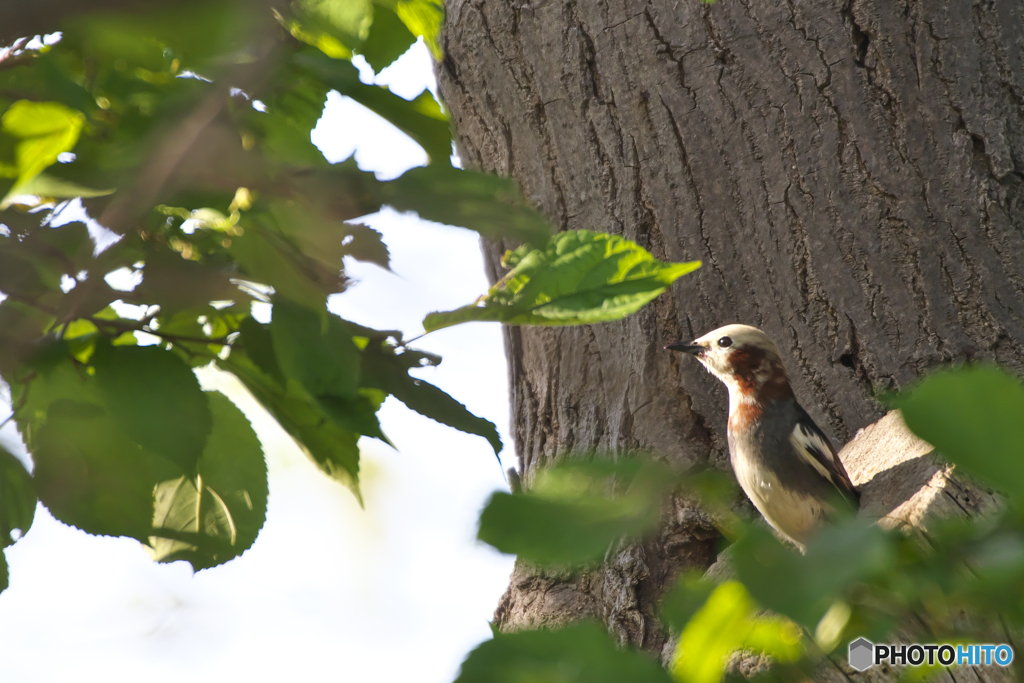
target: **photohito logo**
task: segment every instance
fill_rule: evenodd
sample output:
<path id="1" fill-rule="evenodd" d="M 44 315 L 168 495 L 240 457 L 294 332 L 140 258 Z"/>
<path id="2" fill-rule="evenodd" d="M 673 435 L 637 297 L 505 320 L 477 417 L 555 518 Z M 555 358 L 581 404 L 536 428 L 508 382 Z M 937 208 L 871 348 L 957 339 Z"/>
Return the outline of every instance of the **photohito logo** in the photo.
<path id="1" fill-rule="evenodd" d="M 982 666 L 987 665 L 1007 666 L 1013 661 L 1014 653 L 1012 648 L 1005 644 L 908 644 L 874 644 L 862 637 L 849 643 L 848 660 L 850 666 L 860 672 L 884 662 L 894 665 L 907 665 L 914 666 L 939 664 L 943 666 L 964 665 Z"/>

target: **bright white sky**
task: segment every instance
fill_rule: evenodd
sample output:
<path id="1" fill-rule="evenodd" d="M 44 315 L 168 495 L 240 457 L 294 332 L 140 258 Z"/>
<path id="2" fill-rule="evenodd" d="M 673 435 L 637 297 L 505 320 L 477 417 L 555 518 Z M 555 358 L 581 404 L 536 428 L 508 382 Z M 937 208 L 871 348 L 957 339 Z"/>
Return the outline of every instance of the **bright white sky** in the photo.
<path id="1" fill-rule="evenodd" d="M 381 424 L 399 452 L 373 440 L 362 440 L 364 512 L 350 493 L 321 474 L 229 375 L 201 372 L 205 387 L 223 389 L 250 417 L 268 455 L 270 498 L 266 525 L 253 547 L 239 559 L 193 575 L 187 563 L 155 564 L 136 541 L 92 536 L 57 522 L 40 507 L 30 533 L 7 551 L 12 587 L 0 594 L 0 682 L 244 681 L 449 683 L 467 652 L 490 635 L 488 622 L 511 573 L 512 560 L 475 541 L 477 514 L 492 491 L 506 486 L 501 469 L 485 439 L 463 434 L 415 414 L 390 397 L 381 410 Z M 382 233 L 391 250 L 393 274 L 358 262 L 344 264 L 357 285 L 332 299 L 330 308 L 345 317 L 370 326 L 419 334 L 425 313 L 465 305 L 487 289 L 477 234 L 386 211 L 366 221 Z M 418 346 L 445 356 L 441 366 L 418 372 L 500 427 L 506 448 L 501 456 L 514 465 L 508 426 L 507 378 L 499 325 L 477 323 L 430 334 Z M 427 160 L 422 150 L 407 137 L 359 105 L 332 94 L 312 139 L 333 162 L 355 153 L 361 167 L 387 179 Z M 407 98 L 435 85 L 427 51 L 421 43 L 376 78 Z M 2 444 L 23 454 L 17 432 L 9 425 L 0 432 Z M 374 76 L 363 64 L 363 80 Z"/>

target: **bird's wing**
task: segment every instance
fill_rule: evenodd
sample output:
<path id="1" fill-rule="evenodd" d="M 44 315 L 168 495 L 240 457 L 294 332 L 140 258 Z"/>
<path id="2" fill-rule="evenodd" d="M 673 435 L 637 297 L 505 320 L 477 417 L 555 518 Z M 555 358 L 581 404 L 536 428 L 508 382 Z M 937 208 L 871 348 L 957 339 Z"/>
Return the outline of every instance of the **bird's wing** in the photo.
<path id="1" fill-rule="evenodd" d="M 859 497 L 844 467 L 830 441 L 808 415 L 805 414 L 798 419 L 790 436 L 790 441 L 799 457 L 832 483 L 847 498 L 857 502 Z"/>

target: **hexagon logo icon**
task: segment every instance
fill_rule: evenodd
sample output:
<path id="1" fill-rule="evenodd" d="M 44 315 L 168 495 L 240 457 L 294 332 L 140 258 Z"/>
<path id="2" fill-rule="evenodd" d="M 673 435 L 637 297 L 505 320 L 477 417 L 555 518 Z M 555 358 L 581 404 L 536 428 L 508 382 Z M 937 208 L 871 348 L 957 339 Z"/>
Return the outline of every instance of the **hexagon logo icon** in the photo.
<path id="1" fill-rule="evenodd" d="M 873 665 L 874 656 L 873 658 L 874 644 L 862 637 L 861 637 L 849 643 L 848 658 L 848 662 L 850 666 L 859 672 L 863 672 Z"/>

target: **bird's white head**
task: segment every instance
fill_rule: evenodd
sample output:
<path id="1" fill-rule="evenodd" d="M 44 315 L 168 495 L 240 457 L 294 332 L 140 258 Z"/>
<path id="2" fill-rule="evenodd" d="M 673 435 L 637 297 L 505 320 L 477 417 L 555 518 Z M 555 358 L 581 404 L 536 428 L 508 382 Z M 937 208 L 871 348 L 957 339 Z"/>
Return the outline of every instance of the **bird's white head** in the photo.
<path id="1" fill-rule="evenodd" d="M 729 388 L 731 407 L 741 403 L 762 403 L 767 401 L 789 398 L 792 394 L 780 352 L 775 343 L 761 330 L 747 325 L 733 324 L 718 328 L 690 342 L 678 342 L 664 347 L 693 355 Z"/>

